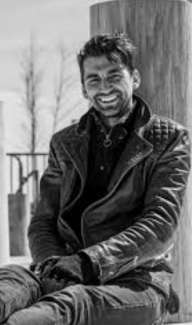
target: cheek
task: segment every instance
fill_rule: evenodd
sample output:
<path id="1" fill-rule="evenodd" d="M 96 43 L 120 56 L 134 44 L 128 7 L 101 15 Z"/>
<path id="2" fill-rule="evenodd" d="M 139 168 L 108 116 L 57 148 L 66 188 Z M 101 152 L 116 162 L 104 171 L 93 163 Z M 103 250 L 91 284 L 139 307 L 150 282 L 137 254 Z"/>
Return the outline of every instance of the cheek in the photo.
<path id="1" fill-rule="evenodd" d="M 94 101 L 94 94 L 91 92 L 89 91 L 85 93 L 85 97 L 89 102 L 93 103 Z"/>
<path id="2" fill-rule="evenodd" d="M 98 92 L 93 89 L 87 88 L 86 92 L 88 96 L 89 99 L 95 98 L 94 97 L 97 93 Z"/>

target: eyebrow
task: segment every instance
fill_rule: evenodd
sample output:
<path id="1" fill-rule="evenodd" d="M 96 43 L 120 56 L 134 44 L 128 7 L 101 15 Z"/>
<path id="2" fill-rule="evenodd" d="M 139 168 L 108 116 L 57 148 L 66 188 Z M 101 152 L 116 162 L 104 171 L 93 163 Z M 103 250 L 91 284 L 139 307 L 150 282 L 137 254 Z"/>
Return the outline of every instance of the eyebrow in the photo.
<path id="1" fill-rule="evenodd" d="M 118 72 L 121 72 L 123 70 L 120 68 L 114 68 L 107 73 L 111 74 L 116 73 Z"/>
<path id="2" fill-rule="evenodd" d="M 118 73 L 116 72 L 121 72 L 122 69 L 120 68 L 121 69 L 117 68 L 114 68 L 110 70 L 109 69 L 108 74 Z M 91 78 L 95 78 L 98 77 L 98 74 L 94 73 L 91 73 L 86 76 L 84 77 L 87 79 Z"/>
<path id="3" fill-rule="evenodd" d="M 91 73 L 93 74 L 87 74 L 89 75 L 85 76 L 86 79 L 98 77 L 99 76 L 95 73 Z"/>

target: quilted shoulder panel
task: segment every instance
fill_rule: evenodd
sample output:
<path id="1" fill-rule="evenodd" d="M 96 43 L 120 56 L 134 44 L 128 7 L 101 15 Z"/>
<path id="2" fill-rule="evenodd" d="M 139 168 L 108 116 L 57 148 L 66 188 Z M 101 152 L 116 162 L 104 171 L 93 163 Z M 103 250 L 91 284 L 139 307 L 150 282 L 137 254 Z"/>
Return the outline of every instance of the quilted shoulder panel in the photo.
<path id="1" fill-rule="evenodd" d="M 171 140 L 175 138 L 178 134 L 184 127 L 178 123 L 168 118 L 161 117 L 156 115 L 153 115 L 144 132 L 144 138 L 150 142 L 154 147 L 157 151 L 161 151 Z"/>

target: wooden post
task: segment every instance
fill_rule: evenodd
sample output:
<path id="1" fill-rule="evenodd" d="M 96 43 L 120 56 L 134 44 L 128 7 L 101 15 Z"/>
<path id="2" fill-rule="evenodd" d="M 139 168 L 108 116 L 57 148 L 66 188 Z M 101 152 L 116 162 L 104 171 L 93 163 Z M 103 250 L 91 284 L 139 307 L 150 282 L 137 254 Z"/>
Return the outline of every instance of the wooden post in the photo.
<path id="1" fill-rule="evenodd" d="M 8 212 L 7 199 L 6 190 L 5 183 L 6 185 L 5 172 L 5 151 L 4 147 L 5 143 L 4 136 L 4 128 L 3 109 L 3 105 L 1 101 L 0 104 L 0 218 L 1 222 L 0 227 L 0 266 L 9 262 L 9 237 L 8 216 Z"/>
<path id="2" fill-rule="evenodd" d="M 26 194 L 24 194 L 19 192 L 17 193 L 12 193 L 8 194 L 8 204 L 9 226 L 9 237 L 10 252 L 10 256 L 25 256 L 27 253 L 26 231 L 26 215 L 27 211 L 26 200 Z"/>
<path id="3" fill-rule="evenodd" d="M 170 117 L 187 126 L 192 136 L 192 2 L 184 0 L 117 0 L 95 4 L 90 9 L 90 24 L 91 36 L 102 33 L 124 32 L 133 40 L 138 49 L 137 66 L 141 72 L 142 82 L 139 92 L 149 103 L 153 111 L 161 115 Z M 192 321 L 192 177 L 190 176 L 188 188 L 183 211 L 181 217 L 180 231 L 178 236 L 178 240 L 176 244 L 174 260 L 175 268 L 174 286 L 179 294 L 181 302 L 181 307 L 178 315 L 169 318 L 172 321 L 182 321 L 180 322 Z"/>

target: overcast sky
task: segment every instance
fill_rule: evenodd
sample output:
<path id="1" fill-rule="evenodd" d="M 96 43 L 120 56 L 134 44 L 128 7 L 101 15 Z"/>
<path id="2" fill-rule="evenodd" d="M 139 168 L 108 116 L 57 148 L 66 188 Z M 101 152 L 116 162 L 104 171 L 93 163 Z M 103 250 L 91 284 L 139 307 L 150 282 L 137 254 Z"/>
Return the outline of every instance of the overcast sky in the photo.
<path id="1" fill-rule="evenodd" d="M 3 91 L 11 91 L 18 87 L 18 80 L 19 56 L 22 47 L 25 47 L 29 39 L 30 33 L 34 33 L 39 42 L 50 47 L 55 45 L 61 39 L 69 46 L 75 46 L 80 42 L 87 39 L 89 35 L 89 6 L 95 1 L 83 0 L 0 0 L 0 93 Z"/>
<path id="2" fill-rule="evenodd" d="M 27 123 L 26 116 L 26 111 L 21 104 L 22 87 L 21 76 L 21 54 L 24 48 L 29 44 L 30 34 L 32 34 L 45 51 L 43 57 L 42 67 L 45 71 L 43 90 L 42 92 L 43 96 L 41 104 L 41 124 L 46 130 L 50 128 L 51 118 L 49 108 L 52 105 L 49 96 L 53 90 L 53 78 L 49 78 L 55 71 L 56 60 L 53 54 L 61 40 L 67 48 L 71 51 L 72 58 L 68 65 L 74 75 L 77 76 L 76 82 L 67 94 L 68 97 L 63 108 L 65 115 L 60 121 L 58 128 L 62 128 L 75 118 L 81 116 L 88 106 L 83 101 L 79 79 L 79 73 L 76 61 L 76 54 L 79 48 L 89 37 L 89 7 L 95 3 L 104 2 L 103 0 L 0 0 L 0 101 L 3 101 L 3 105 L 6 139 L 7 150 L 23 150 L 25 136 L 23 136 L 23 125 Z M 82 100 L 83 105 L 76 105 L 77 98 Z"/>

